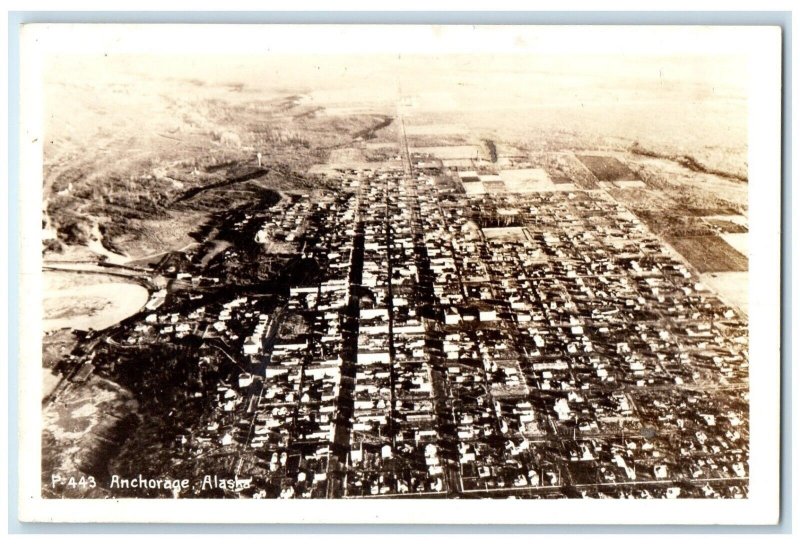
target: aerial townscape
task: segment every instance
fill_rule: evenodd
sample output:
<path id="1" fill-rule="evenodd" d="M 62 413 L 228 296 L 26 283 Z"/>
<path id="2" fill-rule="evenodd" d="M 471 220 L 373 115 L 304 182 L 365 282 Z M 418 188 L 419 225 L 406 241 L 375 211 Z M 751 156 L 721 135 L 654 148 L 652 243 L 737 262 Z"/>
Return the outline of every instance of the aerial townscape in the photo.
<path id="1" fill-rule="evenodd" d="M 217 132 L 202 154 L 167 161 L 152 174 L 104 179 L 103 189 L 84 188 L 80 169 L 48 166 L 44 265 L 51 297 L 45 300 L 42 492 L 47 497 L 234 498 L 745 498 L 749 488 L 749 370 L 746 286 L 747 183 L 735 169 L 721 170 L 690 156 L 652 150 L 639 142 L 620 148 L 599 141 L 572 147 L 562 142 L 502 139 L 418 114 L 415 98 L 403 93 L 387 114 L 334 112 L 294 95 L 266 105 L 275 124 L 289 116 L 296 127 L 290 131 Z M 259 108 L 243 101 L 225 115 L 257 118 Z M 181 242 L 165 252 L 151 242 L 171 236 Z M 192 138 L 178 129 L 158 140 Z M 155 203 L 149 186 L 165 187 Z M 321 140 L 327 152 L 314 155 Z M 127 214 L 134 223 L 114 222 Z"/>

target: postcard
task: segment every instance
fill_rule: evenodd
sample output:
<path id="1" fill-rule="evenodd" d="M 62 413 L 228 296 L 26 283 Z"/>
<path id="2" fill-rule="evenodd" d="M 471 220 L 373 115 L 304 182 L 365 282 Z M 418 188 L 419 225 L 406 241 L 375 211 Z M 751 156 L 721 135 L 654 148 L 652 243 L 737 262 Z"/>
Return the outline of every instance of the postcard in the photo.
<path id="1" fill-rule="evenodd" d="M 20 519 L 30 521 L 102 522 L 640 524 L 775 524 L 778 518 L 780 394 L 781 31 L 776 27 L 626 26 L 217 25 L 32 24 L 22 28 L 19 285 L 20 376 Z"/>

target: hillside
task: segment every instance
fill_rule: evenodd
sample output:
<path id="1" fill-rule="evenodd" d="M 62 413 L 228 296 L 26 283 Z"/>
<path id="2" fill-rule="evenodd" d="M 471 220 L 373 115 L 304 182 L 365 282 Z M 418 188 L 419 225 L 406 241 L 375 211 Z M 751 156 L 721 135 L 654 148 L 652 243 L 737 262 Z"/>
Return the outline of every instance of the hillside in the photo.
<path id="1" fill-rule="evenodd" d="M 70 256 L 86 245 L 133 257 L 183 246 L 192 241 L 186 235 L 212 212 L 226 209 L 253 196 L 246 191 L 199 192 L 201 188 L 224 187 L 253 180 L 261 187 L 288 190 L 315 187 L 319 180 L 304 175 L 311 164 L 324 162 L 331 151 L 386 125 L 387 117 L 369 113 L 331 115 L 305 103 L 298 94 L 250 88 L 239 82 L 210 83 L 192 79 L 152 79 L 111 69 L 108 74 L 93 81 L 61 77 L 47 82 L 44 160 L 44 209 L 45 247 L 48 259 Z M 53 70 L 52 74 L 67 76 L 66 70 Z M 191 199 L 181 197 L 197 192 Z M 88 72 L 97 73 L 96 65 Z"/>

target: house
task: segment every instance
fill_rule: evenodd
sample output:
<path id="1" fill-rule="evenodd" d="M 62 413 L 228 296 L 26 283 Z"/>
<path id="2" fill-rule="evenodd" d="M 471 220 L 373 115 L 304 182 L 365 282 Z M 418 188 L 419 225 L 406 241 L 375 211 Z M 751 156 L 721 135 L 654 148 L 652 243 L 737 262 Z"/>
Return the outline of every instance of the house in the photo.
<path id="1" fill-rule="evenodd" d="M 461 317 L 456 308 L 450 307 L 445 313 L 445 325 L 455 325 L 461 322 Z"/>
<path id="2" fill-rule="evenodd" d="M 362 365 L 368 365 L 377 363 L 390 364 L 390 355 L 388 351 L 380 350 L 366 350 L 364 351 L 359 351 L 357 355 L 357 364 Z"/>
<path id="3" fill-rule="evenodd" d="M 243 353 L 247 355 L 253 355 L 258 353 L 261 346 L 261 342 L 259 338 L 253 337 L 248 337 L 245 341 L 243 345 Z"/>

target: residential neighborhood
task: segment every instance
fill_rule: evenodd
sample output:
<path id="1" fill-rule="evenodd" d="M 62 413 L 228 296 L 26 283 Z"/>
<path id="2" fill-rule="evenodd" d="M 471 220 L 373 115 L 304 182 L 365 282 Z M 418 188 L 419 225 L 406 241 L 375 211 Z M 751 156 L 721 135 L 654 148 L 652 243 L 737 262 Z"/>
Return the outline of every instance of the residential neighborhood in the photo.
<path id="1" fill-rule="evenodd" d="M 167 286 L 152 294 L 140 317 L 106 332 L 104 340 L 68 360 L 79 370 L 70 380 L 81 381 L 91 372 L 114 373 L 121 352 L 146 345 L 194 346 L 193 360 L 184 360 L 186 403 L 197 408 L 197 419 L 173 437 L 173 457 L 188 460 L 222 459 L 226 476 L 247 483 L 222 493 L 238 497 L 301 498 L 430 497 L 615 498 L 746 497 L 748 488 L 748 335 L 746 318 L 705 287 L 691 266 L 608 192 L 537 180 L 537 190 L 511 191 L 515 175 L 482 174 L 447 164 L 433 155 L 413 153 L 401 165 L 331 170 L 326 175 L 343 188 L 340 192 L 287 193 L 271 208 L 228 214 L 219 228 L 233 240 L 210 268 L 199 255 L 167 256 L 159 266 Z M 244 263 L 257 254 L 271 281 L 231 283 L 231 278 L 251 278 Z M 198 487 L 182 493 L 202 497 L 209 493 Z"/>

